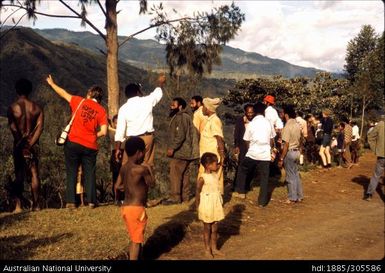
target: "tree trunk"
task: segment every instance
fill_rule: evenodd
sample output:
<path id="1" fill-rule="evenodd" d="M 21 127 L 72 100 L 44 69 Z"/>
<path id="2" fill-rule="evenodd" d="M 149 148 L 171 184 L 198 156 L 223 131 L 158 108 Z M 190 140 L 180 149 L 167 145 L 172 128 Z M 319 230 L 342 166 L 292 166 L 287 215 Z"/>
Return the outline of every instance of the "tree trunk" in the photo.
<path id="1" fill-rule="evenodd" d="M 118 49 L 117 26 L 117 11 L 116 13 L 117 0 L 106 0 L 105 4 L 107 16 L 106 17 L 106 37 L 107 59 L 106 63 L 107 77 L 108 101 L 108 113 L 109 117 L 111 117 L 116 114 L 117 114 L 119 106 L 119 91 L 118 68 Z"/>
<path id="2" fill-rule="evenodd" d="M 366 96 L 363 96 L 362 109 L 361 123 L 360 138 L 362 138 L 364 125 L 365 110 L 366 106 Z"/>

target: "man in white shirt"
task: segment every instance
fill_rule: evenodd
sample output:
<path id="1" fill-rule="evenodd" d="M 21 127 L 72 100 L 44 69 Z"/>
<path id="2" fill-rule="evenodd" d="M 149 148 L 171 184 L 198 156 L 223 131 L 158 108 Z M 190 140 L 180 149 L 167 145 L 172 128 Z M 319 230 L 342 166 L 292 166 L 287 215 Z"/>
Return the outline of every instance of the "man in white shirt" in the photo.
<path id="1" fill-rule="evenodd" d="M 268 185 L 269 173 L 271 158 L 271 147 L 273 147 L 273 140 L 276 134 L 270 122 L 264 117 L 265 105 L 259 102 L 254 105 L 255 116 L 246 129 L 243 140 L 247 141 L 249 147 L 245 157 L 238 169 L 235 186 L 235 190 L 233 194 L 234 197 L 245 198 L 246 190 L 251 181 L 254 170 L 256 170 L 259 175 L 260 183 L 260 190 L 258 200 L 258 206 L 263 207 L 267 205 L 268 201 Z"/>
<path id="2" fill-rule="evenodd" d="M 127 160 L 126 152 L 122 157 L 121 145 L 126 139 L 132 136 L 139 136 L 145 141 L 145 150 L 144 163 L 153 168 L 153 163 L 155 151 L 154 146 L 154 139 L 153 116 L 152 112 L 154 107 L 161 99 L 163 95 L 162 88 L 166 80 L 165 76 L 161 75 L 158 79 L 158 87 L 151 93 L 147 96 L 142 96 L 140 88 L 140 85 L 131 83 L 126 86 L 125 91 L 127 102 L 120 107 L 118 114 L 117 128 L 115 134 L 115 159 L 118 161 L 122 160 L 122 166 Z"/>

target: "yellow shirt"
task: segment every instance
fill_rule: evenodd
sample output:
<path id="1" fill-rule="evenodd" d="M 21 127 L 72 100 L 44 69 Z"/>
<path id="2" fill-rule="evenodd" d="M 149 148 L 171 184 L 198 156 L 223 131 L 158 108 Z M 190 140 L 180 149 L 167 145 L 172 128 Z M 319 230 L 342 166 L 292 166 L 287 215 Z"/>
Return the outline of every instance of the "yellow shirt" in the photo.
<path id="1" fill-rule="evenodd" d="M 215 154 L 219 157 L 217 140 L 215 136 L 219 136 L 223 138 L 223 132 L 222 123 L 218 116 L 214 114 L 209 117 L 208 117 L 204 127 L 202 131 L 201 130 L 200 143 L 200 147 L 199 145 L 200 151 L 200 156 L 201 156 L 206 152 L 210 152 Z"/>
<path id="2" fill-rule="evenodd" d="M 193 117 L 193 122 L 194 126 L 198 129 L 199 133 L 201 134 L 207 120 L 207 116 L 203 115 L 203 106 L 201 106 L 194 112 Z"/>

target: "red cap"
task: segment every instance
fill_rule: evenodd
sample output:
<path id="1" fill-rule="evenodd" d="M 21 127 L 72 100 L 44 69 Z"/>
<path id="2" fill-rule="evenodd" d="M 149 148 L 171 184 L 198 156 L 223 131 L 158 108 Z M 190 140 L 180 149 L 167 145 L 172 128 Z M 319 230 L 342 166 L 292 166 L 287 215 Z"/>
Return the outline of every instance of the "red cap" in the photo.
<path id="1" fill-rule="evenodd" d="M 264 101 L 268 102 L 269 103 L 274 105 L 275 104 L 275 100 L 274 96 L 268 95 L 266 97 L 265 95 Z"/>

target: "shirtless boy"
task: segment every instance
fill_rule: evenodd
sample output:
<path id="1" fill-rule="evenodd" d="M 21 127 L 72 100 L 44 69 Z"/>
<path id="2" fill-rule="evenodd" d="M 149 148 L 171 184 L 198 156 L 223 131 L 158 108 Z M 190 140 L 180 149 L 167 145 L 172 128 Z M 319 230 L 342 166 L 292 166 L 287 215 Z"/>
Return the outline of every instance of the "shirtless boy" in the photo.
<path id="1" fill-rule="evenodd" d="M 43 129 L 44 118 L 42 109 L 34 102 L 28 99 L 28 97 L 32 90 L 32 84 L 29 80 L 21 79 L 15 83 L 15 87 L 18 97 L 16 101 L 9 106 L 7 114 L 9 127 L 12 133 L 14 139 L 13 152 L 15 175 L 16 179 L 12 185 L 10 194 L 14 200 L 16 204 L 14 212 L 22 212 L 21 200 L 24 187 L 24 181 L 27 175 L 27 180 L 31 182 L 32 204 L 32 211 L 41 210 L 38 203 L 40 183 L 38 175 L 38 141 Z"/>
<path id="2" fill-rule="evenodd" d="M 144 241 L 144 233 L 147 222 L 147 216 L 145 211 L 145 207 L 147 200 L 148 189 L 156 184 L 150 167 L 145 165 L 139 165 L 143 162 L 145 150 L 145 142 L 139 137 L 131 137 L 126 141 L 125 150 L 129 160 L 122 166 L 115 186 L 116 190 L 124 191 L 125 198 L 122 206 L 121 207 L 121 214 L 124 220 L 130 239 L 129 252 L 130 260 L 137 260 L 141 249 L 141 245 Z"/>

